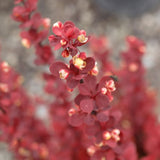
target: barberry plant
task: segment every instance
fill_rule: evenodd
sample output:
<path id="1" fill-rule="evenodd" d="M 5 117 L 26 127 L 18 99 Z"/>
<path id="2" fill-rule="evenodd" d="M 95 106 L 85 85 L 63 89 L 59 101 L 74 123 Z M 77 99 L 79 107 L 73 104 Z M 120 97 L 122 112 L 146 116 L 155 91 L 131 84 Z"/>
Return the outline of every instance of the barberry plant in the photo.
<path id="1" fill-rule="evenodd" d="M 34 61 L 35 65 L 47 66 L 51 72 L 42 72 L 43 78 L 45 82 L 44 93 L 50 96 L 50 101 L 43 98 L 37 99 L 30 97 L 22 87 L 23 77 L 16 73 L 7 62 L 0 61 L 0 128 L 1 132 L 0 136 L 0 140 L 7 143 L 14 155 L 14 159 L 23 160 L 65 160 L 158 160 L 160 156 L 159 152 L 160 148 L 160 126 L 157 121 L 156 117 L 153 113 L 153 109 L 155 105 L 155 92 L 149 88 L 144 76 L 145 72 L 142 61 L 142 57 L 145 52 L 145 46 L 144 42 L 133 36 L 127 37 L 128 50 L 122 53 L 122 57 L 121 66 L 117 69 L 109 59 L 110 50 L 107 45 L 107 39 L 103 37 L 88 36 L 85 31 L 80 29 L 71 21 L 67 21 L 63 23 L 59 21 L 53 24 L 52 29 L 53 34 L 48 37 L 50 26 L 50 19 L 42 17 L 37 10 L 37 0 L 14 0 L 15 6 L 13 10 L 12 17 L 15 21 L 19 22 L 20 33 L 22 45 L 27 48 L 34 47 L 36 58 Z M 39 103 L 44 105 L 48 114 L 48 119 L 47 124 L 36 116 L 36 112 L 38 109 Z M 89 44 L 90 54 L 83 52 L 80 48 L 87 43 Z M 52 46 L 55 51 L 60 50 L 62 56 L 59 61 L 52 50 Z M 44 43 L 47 38 L 49 39 L 49 44 Z"/>

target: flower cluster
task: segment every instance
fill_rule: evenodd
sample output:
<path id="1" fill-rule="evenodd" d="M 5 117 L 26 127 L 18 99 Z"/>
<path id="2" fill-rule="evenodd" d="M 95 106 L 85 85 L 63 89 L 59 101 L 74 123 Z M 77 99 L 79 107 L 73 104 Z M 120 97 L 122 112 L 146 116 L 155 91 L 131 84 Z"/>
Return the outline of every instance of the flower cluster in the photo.
<path id="1" fill-rule="evenodd" d="M 49 157 L 43 157 L 40 159 L 47 159 L 45 160 L 52 159 L 50 160 L 71 159 L 79 159 L 83 160 L 88 158 L 87 152 L 82 144 L 82 138 L 76 134 L 80 135 L 80 133 L 75 128 L 71 128 L 67 121 L 68 115 L 68 111 L 72 104 L 69 100 L 70 99 L 66 85 L 64 83 L 54 76 L 47 73 L 43 73 L 43 78 L 46 83 L 45 87 L 44 88 L 45 93 L 49 94 L 53 97 L 56 97 L 50 102 L 46 102 L 45 105 L 49 113 L 49 117 L 50 121 L 49 123 L 50 127 L 49 133 L 53 133 L 49 140 L 51 145 L 46 144 L 47 148 Z M 51 49 L 49 45 L 43 45 L 42 42 L 45 39 L 39 36 L 38 41 L 34 38 L 34 34 L 30 33 L 30 45 L 34 46 L 36 50 L 36 56 L 37 58 L 35 62 L 39 65 L 50 64 L 50 62 L 54 60 L 53 56 L 51 52 Z M 20 20 L 21 23 L 20 28 L 28 32 L 33 29 L 35 33 L 38 33 L 40 28 L 48 33 L 47 28 L 41 27 L 41 18 L 40 14 L 37 13 L 36 9 L 36 7 L 34 11 L 36 16 L 33 15 L 31 11 L 29 14 L 29 18 L 25 22 L 21 21 Z M 18 1 L 17 3 L 25 8 L 28 1 Z M 86 61 L 90 60 L 93 64 L 93 60 L 87 59 L 86 60 Z M 33 139 L 37 137 L 34 134 Z M 31 155 L 32 159 L 37 159 L 35 158 Z M 44 103 L 43 99 L 39 100 Z M 16 156 L 16 158 L 21 159 L 20 157 Z M 23 42 L 23 36 L 22 38 L 22 42 Z M 26 43 L 21 43 L 24 45 Z M 14 16 L 14 12 L 15 8 L 13 11 Z M 77 148 L 76 152 L 75 148 Z M 66 122 L 63 121 L 66 120 Z M 23 33 L 22 31 L 21 34 Z M 72 143 L 71 141 L 72 138 Z"/>
<path id="2" fill-rule="evenodd" d="M 1 107 L 0 115 L 0 119 L 1 123 L 0 127 L 1 133 L 0 137 L 1 141 L 4 141 L 8 143 L 10 148 L 14 152 L 17 159 L 31 159 L 31 158 L 36 160 L 41 159 L 49 159 L 50 153 L 49 147 L 51 144 L 50 137 L 52 137 L 50 132 L 47 129 L 43 122 L 35 117 L 35 108 L 31 99 L 25 92 L 21 86 L 22 82 L 23 82 L 23 78 L 19 75 L 5 62 L 0 62 L 0 109 Z"/>
<path id="3" fill-rule="evenodd" d="M 144 157 L 141 159 L 146 160 L 151 159 L 155 160 L 160 158 L 160 155 L 158 151 L 160 142 L 159 140 L 160 126 L 157 122 L 156 118 L 153 112 L 153 107 L 155 104 L 155 94 L 152 89 L 147 87 L 147 82 L 146 84 L 144 75 L 145 71 L 142 62 L 142 57 L 145 52 L 145 43 L 133 36 L 127 37 L 128 50 L 122 53 L 123 63 L 122 61 L 123 67 L 116 73 L 120 78 L 119 88 L 120 94 L 120 101 L 124 111 L 122 125 L 125 122 L 129 122 L 129 129 L 131 130 L 134 137 L 136 146 L 137 146 L 137 150 L 139 157 Z"/>
<path id="4" fill-rule="evenodd" d="M 51 44 L 54 48 L 56 50 L 62 47 L 63 49 L 62 56 L 65 57 L 70 56 L 68 55 L 75 56 L 78 52 L 77 46 L 81 46 L 88 42 L 89 37 L 87 35 L 86 37 L 86 32 L 84 30 L 80 30 L 75 26 L 73 22 L 69 21 L 68 21 L 63 24 L 63 23 L 59 21 L 55 23 L 54 22 L 52 29 L 54 35 L 49 36 L 49 40 Z"/>
<path id="5" fill-rule="evenodd" d="M 33 44 L 37 52 L 36 53 L 37 57 L 35 61 L 36 64 L 46 64 L 50 63 L 53 59 L 53 55 L 51 49 L 49 45 L 46 45 L 42 44 L 42 41 L 46 39 L 48 35 L 49 31 L 50 23 L 50 19 L 48 18 L 42 18 L 40 14 L 40 13 L 37 12 L 37 0 L 15 0 L 15 3 L 16 5 L 13 10 L 12 17 L 14 20 L 20 22 L 20 27 L 22 30 L 20 34 L 20 35 L 22 39 L 21 41 L 23 46 L 27 48 L 30 48 Z"/>
<path id="6" fill-rule="evenodd" d="M 111 152 L 114 157 L 120 158 L 120 154 L 116 154 L 116 150 L 120 145 L 122 134 L 119 127 L 118 123 L 120 119 L 120 113 L 116 111 L 110 111 L 110 103 L 113 99 L 112 94 L 116 89 L 114 79 L 109 76 L 102 76 L 98 83 L 96 77 L 98 73 L 97 65 L 93 57 L 87 57 L 86 53 L 77 50 L 78 45 L 77 41 L 81 41 L 80 40 L 78 35 L 80 30 L 74 24 L 68 21 L 63 24 L 60 22 L 55 23 L 52 29 L 55 35 L 51 35 L 49 38 L 50 43 L 55 47 L 55 50 L 61 47 L 68 51 L 68 52 L 71 57 L 69 64 L 59 61 L 55 62 L 50 66 L 50 70 L 52 74 L 60 79 L 66 79 L 66 84 L 69 90 L 71 91 L 76 88 L 78 89 L 79 93 L 74 99 L 75 107 L 70 108 L 68 112 L 69 118 L 68 120 L 71 125 L 75 127 L 79 127 L 85 134 L 85 141 L 86 150 L 91 159 L 106 159 L 107 152 Z M 63 40 L 62 37 L 65 37 L 65 45 L 61 44 L 61 40 Z M 66 34 L 70 34 L 68 40 Z M 64 33 L 65 28 L 67 31 Z M 65 57 L 62 53 L 62 57 Z M 105 134 L 108 133 L 108 135 Z"/>
<path id="7" fill-rule="evenodd" d="M 108 49 L 106 45 L 104 45 L 105 40 L 103 36 L 98 39 L 94 37 L 90 43 L 90 48 L 99 62 L 103 64 L 108 64 L 104 70 L 102 64 L 102 74 L 106 74 L 118 81 L 117 90 L 116 94 L 114 94 L 115 100 L 112 109 L 121 111 L 121 118 L 120 122 L 121 126 L 124 131 L 124 136 L 127 137 L 125 142 L 123 142 L 124 147 L 126 145 L 128 152 L 133 155 L 126 158 L 136 160 L 138 159 L 143 160 L 156 160 L 160 157 L 158 152 L 159 148 L 159 142 L 158 138 L 160 132 L 159 125 L 155 116 L 153 112 L 153 106 L 155 106 L 155 94 L 153 89 L 149 88 L 146 83 L 144 74 L 146 69 L 143 67 L 142 58 L 145 52 L 145 46 L 144 42 L 133 36 L 128 36 L 126 40 L 127 42 L 128 50 L 122 53 L 122 60 L 120 69 L 113 68 L 112 64 L 108 59 L 104 60 L 100 55 L 104 52 L 104 55 L 108 55 Z M 111 133 L 106 132 L 106 137 L 110 138 Z M 98 46 L 102 48 L 102 52 L 97 50 Z M 128 143 L 132 144 L 127 147 Z M 123 148 L 123 149 L 125 153 L 125 149 Z"/>

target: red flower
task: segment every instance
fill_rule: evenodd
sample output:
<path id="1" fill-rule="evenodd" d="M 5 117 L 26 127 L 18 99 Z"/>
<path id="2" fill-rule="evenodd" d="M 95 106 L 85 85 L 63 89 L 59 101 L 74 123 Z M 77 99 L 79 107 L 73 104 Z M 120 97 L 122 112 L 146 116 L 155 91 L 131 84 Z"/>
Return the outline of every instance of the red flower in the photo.
<path id="1" fill-rule="evenodd" d="M 29 14 L 34 11 L 37 7 L 37 0 L 27 0 L 24 2 L 24 6 L 18 6 L 14 7 L 12 15 L 13 19 L 15 19 L 17 21 L 21 22 L 25 22 L 29 20 Z M 23 1 L 21 0 L 15 0 L 15 4 L 17 4 Z"/>
<path id="2" fill-rule="evenodd" d="M 70 62 L 70 66 L 68 66 L 62 62 L 57 62 L 53 63 L 50 67 L 50 70 L 53 75 L 57 77 L 60 77 L 62 79 L 66 79 L 67 81 L 67 86 L 72 89 L 76 87 L 80 81 L 82 79 L 88 75 L 88 72 L 92 70 L 95 64 L 95 62 L 93 58 L 89 57 L 87 58 L 83 60 L 82 60 L 85 64 L 86 65 L 82 68 L 78 69 L 75 65 L 73 61 Z"/>
<path id="3" fill-rule="evenodd" d="M 41 31 L 44 27 L 44 29 L 48 29 L 50 26 L 50 19 L 44 18 L 41 17 L 40 13 L 34 13 L 29 20 L 25 22 L 20 25 L 21 28 L 28 28 L 39 29 L 39 31 L 41 26 Z"/>
<path id="4" fill-rule="evenodd" d="M 17 6 L 15 7 L 14 8 L 12 14 L 12 18 L 17 21 L 22 22 L 27 22 L 25 21 L 29 20 L 29 13 L 24 6 Z"/>
<path id="5" fill-rule="evenodd" d="M 57 23 L 53 24 L 52 30 L 55 35 L 53 35 L 49 36 L 49 40 L 52 46 L 54 46 L 55 51 L 56 50 L 62 47 L 66 50 L 73 56 L 75 56 L 78 52 L 77 47 L 82 45 L 88 42 L 88 37 L 86 37 L 86 35 L 85 31 L 81 30 L 80 30 L 75 26 L 73 22 L 69 21 L 68 21 L 64 23 L 64 25 L 60 22 L 55 22 Z"/>

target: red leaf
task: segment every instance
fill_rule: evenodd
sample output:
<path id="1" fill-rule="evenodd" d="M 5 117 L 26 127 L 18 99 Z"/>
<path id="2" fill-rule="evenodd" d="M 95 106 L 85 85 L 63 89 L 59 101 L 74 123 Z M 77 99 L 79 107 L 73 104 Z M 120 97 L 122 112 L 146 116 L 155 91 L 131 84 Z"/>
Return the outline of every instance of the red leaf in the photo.
<path id="1" fill-rule="evenodd" d="M 96 96 L 96 105 L 100 108 L 106 108 L 107 107 L 108 108 L 109 107 L 108 104 L 109 101 L 107 96 L 105 95 L 100 94 Z"/>
<path id="2" fill-rule="evenodd" d="M 74 100 L 75 103 L 79 106 L 80 106 L 80 102 L 85 99 L 86 99 L 90 98 L 87 96 L 83 96 L 85 95 L 78 94 Z"/>
<path id="3" fill-rule="evenodd" d="M 79 82 L 80 81 L 76 80 L 69 76 L 67 79 L 67 86 L 71 89 L 75 88 L 78 84 Z"/>
<path id="4" fill-rule="evenodd" d="M 94 136 L 98 133 L 100 132 L 100 126 L 95 123 L 95 125 L 91 126 L 86 126 L 85 131 L 87 135 Z"/>
<path id="5" fill-rule="evenodd" d="M 62 34 L 62 29 L 58 27 L 52 27 L 52 30 L 55 35 L 61 36 Z"/>
<path id="6" fill-rule="evenodd" d="M 93 125 L 94 124 L 94 120 L 92 116 L 91 115 L 87 115 L 84 119 L 84 123 L 86 123 L 88 125 Z"/>
<path id="7" fill-rule="evenodd" d="M 69 118 L 69 124 L 73 126 L 73 127 L 77 127 L 81 125 L 83 122 L 84 115 L 81 115 L 77 113 L 78 114 L 75 114 L 70 117 Z"/>
<path id="8" fill-rule="evenodd" d="M 65 69 L 68 70 L 68 69 L 67 65 L 62 62 L 56 62 L 50 65 L 50 71 L 54 76 L 59 77 L 59 72 L 61 69 Z"/>
<path id="9" fill-rule="evenodd" d="M 102 111 L 104 112 L 99 112 L 97 115 L 97 119 L 101 122 L 105 122 L 109 120 L 109 116 L 108 118 L 109 114 L 109 112 L 107 111 Z"/>
<path id="10" fill-rule="evenodd" d="M 80 104 L 80 108 L 81 108 L 83 112 L 87 113 L 91 113 L 93 109 L 93 100 L 91 99 L 85 99 L 81 101 Z"/>
<path id="11" fill-rule="evenodd" d="M 96 77 L 94 76 L 89 75 L 84 79 L 84 83 L 79 85 L 79 90 L 81 94 L 86 95 L 94 95 L 96 91 Z"/>
<path id="12" fill-rule="evenodd" d="M 95 60 L 93 58 L 89 57 L 88 58 L 87 57 L 85 61 L 86 63 L 86 67 L 82 69 L 84 70 L 81 70 L 81 73 L 86 73 L 92 70 L 95 65 Z"/>
<path id="13" fill-rule="evenodd" d="M 79 90 L 80 94 L 85 95 L 91 95 L 90 91 L 87 85 L 85 84 L 80 84 L 79 86 Z"/>

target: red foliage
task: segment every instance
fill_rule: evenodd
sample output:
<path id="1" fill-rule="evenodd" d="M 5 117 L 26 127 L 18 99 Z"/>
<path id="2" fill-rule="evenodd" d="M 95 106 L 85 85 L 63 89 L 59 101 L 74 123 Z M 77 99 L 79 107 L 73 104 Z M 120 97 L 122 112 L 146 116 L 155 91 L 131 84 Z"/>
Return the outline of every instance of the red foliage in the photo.
<path id="1" fill-rule="evenodd" d="M 40 17 L 42 16 L 37 11 L 37 0 L 15 0 L 15 6 L 13 10 L 12 16 L 14 20 L 20 22 L 21 36 L 23 45 L 28 48 L 34 45 L 36 57 L 35 63 L 38 65 L 47 65 L 50 70 L 51 74 L 43 73 L 43 79 L 45 82 L 44 92 L 52 97 L 51 102 L 42 97 L 36 101 L 27 94 L 21 85 L 22 81 L 22 77 L 15 72 L 6 62 L 0 62 L 0 128 L 1 132 L 0 137 L 1 141 L 8 143 L 9 147 L 14 153 L 15 159 L 22 160 L 26 159 L 41 160 L 133 160 L 158 160 L 160 157 L 160 127 L 155 116 L 152 112 L 155 104 L 155 94 L 148 86 L 144 78 L 145 69 L 142 63 L 142 57 L 145 52 L 145 46 L 144 42 L 133 36 L 127 37 L 128 50 L 122 53 L 122 65 L 117 70 L 108 59 L 109 51 L 106 38 L 102 37 L 99 38 L 86 36 L 86 32 L 76 27 L 73 22 L 69 21 L 64 23 L 60 22 L 55 23 L 52 28 L 54 35 L 49 36 L 49 41 L 56 51 L 57 49 L 64 48 L 61 54 L 63 58 L 71 58 L 68 63 L 59 61 L 55 61 L 50 45 L 43 42 L 48 36 L 50 23 L 49 19 Z M 40 119 L 36 117 L 36 113 L 39 103 L 45 107 L 47 111 L 49 119 L 46 124 Z M 85 44 L 90 40 L 90 48 L 92 56 L 88 57 L 86 53 L 81 51 L 77 48 Z M 65 79 L 66 81 L 60 80 Z"/>

